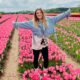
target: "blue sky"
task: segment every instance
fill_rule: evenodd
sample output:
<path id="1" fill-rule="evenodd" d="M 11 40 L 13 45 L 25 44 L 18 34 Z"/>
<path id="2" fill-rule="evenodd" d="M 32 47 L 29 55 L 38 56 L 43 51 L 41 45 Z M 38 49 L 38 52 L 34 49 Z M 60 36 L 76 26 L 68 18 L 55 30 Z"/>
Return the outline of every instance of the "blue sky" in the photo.
<path id="1" fill-rule="evenodd" d="M 52 8 L 65 7 L 75 7 L 79 5 L 80 5 L 80 0 L 0 0 L 0 11 L 5 11 L 6 12 L 10 11 L 11 12 L 23 10 L 33 10 L 33 11 L 37 8 L 48 9 Z"/>

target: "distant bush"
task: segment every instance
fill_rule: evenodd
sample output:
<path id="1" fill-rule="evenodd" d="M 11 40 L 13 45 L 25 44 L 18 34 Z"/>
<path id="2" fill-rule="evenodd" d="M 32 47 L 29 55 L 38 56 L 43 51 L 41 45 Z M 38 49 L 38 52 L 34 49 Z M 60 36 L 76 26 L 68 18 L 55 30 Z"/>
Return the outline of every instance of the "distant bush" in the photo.
<path id="1" fill-rule="evenodd" d="M 0 12 L 0 17 L 1 19 L 2 15 Z"/>

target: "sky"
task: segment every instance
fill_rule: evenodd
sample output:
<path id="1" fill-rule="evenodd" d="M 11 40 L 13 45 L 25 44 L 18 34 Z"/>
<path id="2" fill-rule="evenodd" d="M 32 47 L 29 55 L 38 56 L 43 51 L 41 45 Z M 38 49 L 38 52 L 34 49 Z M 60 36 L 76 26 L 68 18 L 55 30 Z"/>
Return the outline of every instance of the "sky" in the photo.
<path id="1" fill-rule="evenodd" d="M 9 12 L 14 12 L 24 10 L 31 10 L 29 11 L 34 10 L 32 11 L 36 10 L 36 8 L 48 9 L 52 8 L 65 7 L 69 8 L 72 7 L 78 7 L 76 6 L 80 5 L 80 0 L 0 0 L 0 11 Z"/>

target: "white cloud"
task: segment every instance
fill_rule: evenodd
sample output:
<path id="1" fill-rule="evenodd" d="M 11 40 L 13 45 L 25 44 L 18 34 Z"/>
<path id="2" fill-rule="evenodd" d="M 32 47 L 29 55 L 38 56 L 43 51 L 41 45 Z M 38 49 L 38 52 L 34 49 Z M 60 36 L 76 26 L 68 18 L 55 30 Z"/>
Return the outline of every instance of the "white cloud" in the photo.
<path id="1" fill-rule="evenodd" d="M 2 0 L 0 0 L 0 3 L 2 3 Z"/>
<path id="2" fill-rule="evenodd" d="M 0 11 L 11 11 L 14 10 L 12 11 L 26 10 L 34 10 L 39 7 L 43 8 L 44 9 L 54 8 L 61 7 L 74 7 L 72 6 L 76 7 L 78 4 L 79 6 L 80 0 L 43 0 L 45 1 L 41 0 L 0 0 Z M 7 9 L 8 10 L 6 10 L 6 9 Z"/>

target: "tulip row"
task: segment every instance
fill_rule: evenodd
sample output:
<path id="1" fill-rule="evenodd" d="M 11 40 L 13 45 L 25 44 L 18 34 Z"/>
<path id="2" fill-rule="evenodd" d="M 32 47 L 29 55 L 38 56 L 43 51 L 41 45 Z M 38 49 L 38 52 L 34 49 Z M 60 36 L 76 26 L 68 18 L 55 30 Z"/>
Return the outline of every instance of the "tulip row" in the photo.
<path id="1" fill-rule="evenodd" d="M 35 80 L 39 80 L 39 76 L 40 77 L 37 72 L 41 73 L 39 74 L 42 75 L 42 80 L 65 80 L 63 79 L 67 80 L 71 79 L 72 80 L 79 80 L 80 69 L 73 70 L 72 67 L 74 66 L 70 64 L 66 64 L 65 61 L 65 55 L 63 55 L 59 48 L 59 47 L 56 46 L 52 41 L 53 40 L 49 40 L 49 46 L 48 50 L 49 54 L 49 67 L 48 71 L 44 70 L 43 71 L 43 67 L 42 62 L 44 61 L 42 57 L 40 56 L 42 56 L 40 53 L 39 57 L 38 62 L 39 60 L 39 70 L 38 68 L 36 72 L 35 73 L 33 63 L 34 57 L 33 52 L 31 47 L 32 45 L 32 34 L 31 30 L 25 29 L 23 29 L 19 28 L 19 34 L 18 32 L 19 36 L 19 60 L 18 58 L 19 67 L 18 71 L 20 72 L 23 79 L 24 80 L 28 80 L 30 79 Z M 43 76 L 43 72 L 44 73 L 48 74 L 45 76 Z M 20 17 L 21 17 L 20 15 L 19 20 L 19 21 L 23 19 L 21 18 Z M 29 16 L 27 15 L 26 17 L 29 17 L 30 15 Z M 22 16 L 23 18 L 23 15 Z"/>
<path id="2" fill-rule="evenodd" d="M 11 21 L 17 19 L 13 17 L 11 19 L 5 20 L 7 21 L 1 24 L 0 25 L 0 73 L 3 73 L 3 64 L 5 63 L 5 59 L 7 55 L 8 54 L 6 54 L 9 49 L 10 49 L 11 45 L 11 39 L 14 31 L 13 26 Z M 10 17 L 10 15 L 7 15 L 7 17 Z M 15 17 L 16 17 L 16 16 L 15 15 Z"/>
<path id="3" fill-rule="evenodd" d="M 12 15 L 2 15 L 2 18 L 0 18 L 0 24 L 4 23 L 6 21 L 12 17 Z"/>
<path id="4" fill-rule="evenodd" d="M 75 33 L 72 33 L 71 29 L 73 30 L 74 28 L 71 25 L 70 27 L 65 27 L 65 26 L 62 26 L 63 24 L 61 26 L 60 25 L 56 25 L 56 29 L 57 29 L 57 36 L 58 36 L 58 44 L 62 49 L 65 49 L 67 53 L 68 53 L 77 59 L 76 60 L 80 62 L 80 37 L 79 36 L 77 36 L 77 34 L 76 35 L 77 31 L 76 31 L 76 28 L 75 31 L 74 31 Z M 80 34 L 80 32 L 79 29 L 77 29 L 79 34 Z M 72 28 L 73 28 L 73 29 Z M 68 31 L 69 30 L 69 31 Z"/>
<path id="5" fill-rule="evenodd" d="M 75 35 L 80 37 L 80 22 L 78 22 L 74 23 L 74 21 L 72 22 L 69 21 L 68 23 L 65 19 L 64 21 L 62 21 L 59 23 L 55 25 L 59 28 L 62 28 L 68 32 L 69 33 L 77 34 Z M 67 22 L 67 23 L 66 24 L 66 22 Z"/>
<path id="6" fill-rule="evenodd" d="M 56 26 L 57 32 L 57 36 L 58 40 L 57 41 L 57 45 L 59 46 L 69 54 L 73 57 L 76 59 L 74 60 L 78 60 L 76 61 L 80 62 L 80 39 L 79 38 L 75 36 L 75 37 L 72 35 L 71 35 L 61 28 L 57 28 Z M 54 39 L 53 36 L 49 37 L 55 41 L 55 37 Z"/>

